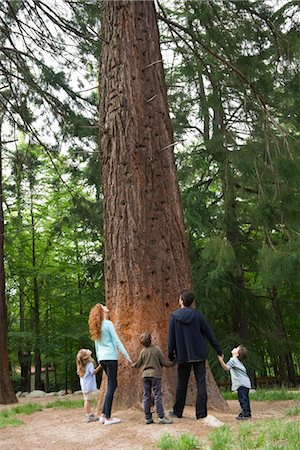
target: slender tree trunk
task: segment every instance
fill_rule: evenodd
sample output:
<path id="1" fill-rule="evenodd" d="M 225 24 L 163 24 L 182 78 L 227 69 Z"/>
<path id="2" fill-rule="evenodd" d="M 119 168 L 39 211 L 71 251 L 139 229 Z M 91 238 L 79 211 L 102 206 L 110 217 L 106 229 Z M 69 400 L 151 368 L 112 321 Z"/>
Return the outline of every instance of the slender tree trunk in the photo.
<path id="1" fill-rule="evenodd" d="M 211 79 L 214 89 L 214 93 L 218 101 L 219 105 L 215 108 L 214 113 L 213 134 L 219 144 L 221 150 L 217 159 L 222 184 L 224 204 L 224 231 L 227 239 L 230 243 L 234 252 L 235 258 L 235 266 L 231 278 L 232 285 L 231 292 L 232 328 L 233 331 L 239 335 L 243 342 L 247 342 L 249 337 L 248 328 L 248 316 L 246 310 L 246 290 L 242 262 L 241 249 L 242 243 L 241 234 L 239 228 L 236 210 L 236 197 L 234 189 L 234 183 L 232 170 L 229 153 L 226 144 L 226 131 L 224 123 L 224 119 L 225 115 L 222 104 L 222 100 L 218 85 Z"/>
<path id="2" fill-rule="evenodd" d="M 21 375 L 20 390 L 23 392 L 30 392 L 31 388 L 31 355 L 30 348 L 26 342 L 22 340 L 19 345 L 18 356 L 18 360 L 20 365 Z M 14 172 L 16 188 L 17 218 L 17 231 L 21 234 L 23 221 L 22 212 L 22 192 L 21 188 L 23 171 L 22 156 L 17 148 L 15 159 L 15 163 Z M 25 300 L 22 276 L 22 271 L 20 266 L 18 280 L 19 288 L 19 329 L 21 333 L 24 333 L 26 329 L 25 322 Z M 19 242 L 18 247 L 18 252 L 19 264 L 23 265 L 24 259 L 23 244 Z"/>
<path id="3" fill-rule="evenodd" d="M 32 185 L 31 188 L 31 221 L 32 243 L 32 258 L 33 280 L 33 294 L 34 298 L 33 315 L 33 320 L 35 336 L 34 347 L 35 371 L 35 389 L 43 389 L 41 377 L 41 363 L 40 340 L 40 323 L 39 300 L 39 292 L 38 281 L 36 271 L 37 270 L 36 263 L 36 252 L 35 248 L 36 244 L 35 235 L 35 227 L 33 206 Z"/>
<path id="4" fill-rule="evenodd" d="M 2 127 L 3 113 L 0 111 L 0 404 L 6 404 L 18 402 L 13 389 L 10 376 L 8 357 L 8 347 L 7 336 L 8 332 L 7 313 L 7 308 L 5 290 L 4 254 L 4 226 L 3 203 L 2 171 L 2 141 L 1 143 Z"/>
<path id="5" fill-rule="evenodd" d="M 139 336 L 141 332 L 148 330 L 156 337 L 155 342 L 167 353 L 167 326 L 170 312 L 177 308 L 179 293 L 184 288 L 190 288 L 192 284 L 181 202 L 177 180 L 173 149 L 174 143 L 169 115 L 155 9 L 152 1 L 102 1 L 102 48 L 99 92 L 100 96 L 101 163 L 104 200 L 105 254 L 105 278 L 106 302 L 111 311 L 111 317 L 132 359 L 136 359 L 140 349 Z M 131 406 L 141 402 L 141 381 L 139 375 L 121 364 L 119 374 L 119 386 L 116 399 L 124 406 Z M 176 385 L 176 369 L 165 369 L 164 374 L 164 395 L 166 402 L 171 403 Z M 225 403 L 217 388 L 210 400 L 217 408 L 225 407 Z M 212 377 L 208 382 L 215 384 Z"/>

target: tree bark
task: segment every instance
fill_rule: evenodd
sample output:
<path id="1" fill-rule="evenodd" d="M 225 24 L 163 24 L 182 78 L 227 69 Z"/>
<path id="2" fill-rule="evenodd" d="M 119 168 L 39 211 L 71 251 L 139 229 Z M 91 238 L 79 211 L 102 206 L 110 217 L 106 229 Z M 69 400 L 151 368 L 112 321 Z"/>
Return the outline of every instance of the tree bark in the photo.
<path id="1" fill-rule="evenodd" d="M 102 1 L 102 47 L 99 90 L 100 98 L 101 166 L 104 200 L 105 264 L 105 279 L 106 301 L 111 313 L 111 318 L 132 359 L 136 359 L 140 350 L 139 337 L 141 333 L 148 330 L 156 337 L 155 344 L 159 345 L 165 354 L 167 349 L 167 331 L 169 314 L 178 307 L 179 292 L 184 288 L 191 288 L 192 283 L 181 201 L 177 182 L 174 155 L 174 143 L 168 107 L 155 9 L 152 1 Z M 141 379 L 139 374 L 121 364 L 119 372 L 116 401 L 125 406 L 132 406 L 141 403 Z M 176 381 L 176 369 L 164 369 L 164 400 L 169 404 L 173 398 Z M 214 396 L 209 401 L 217 408 L 225 407 L 225 401 L 216 388 Z"/>
<path id="2" fill-rule="evenodd" d="M 16 397 L 11 383 L 8 358 L 8 344 L 7 337 L 8 333 L 7 312 L 7 308 L 5 290 L 4 254 L 4 225 L 3 202 L 2 172 L 2 151 L 1 132 L 3 115 L 0 111 L 0 403 L 2 404 L 17 403 L 18 401 Z"/>

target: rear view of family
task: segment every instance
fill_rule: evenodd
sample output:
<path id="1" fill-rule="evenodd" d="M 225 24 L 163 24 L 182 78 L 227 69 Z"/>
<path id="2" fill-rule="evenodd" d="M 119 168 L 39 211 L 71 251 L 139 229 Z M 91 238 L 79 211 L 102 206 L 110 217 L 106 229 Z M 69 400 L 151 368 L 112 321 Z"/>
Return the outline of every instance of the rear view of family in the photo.
<path id="1" fill-rule="evenodd" d="M 207 358 L 206 339 L 216 352 L 220 363 L 224 370 L 230 371 L 232 386 L 232 390 L 237 390 L 241 411 L 236 420 L 246 420 L 251 418 L 251 414 L 249 398 L 250 382 L 246 369 L 242 362 L 247 356 L 247 351 L 245 347 L 240 345 L 232 350 L 232 356 L 227 363 L 224 362 L 222 350 L 204 316 L 197 310 L 192 307 L 195 295 L 186 289 L 181 292 L 179 299 L 179 308 L 170 314 L 168 333 L 168 360 L 165 359 L 159 347 L 152 345 L 152 338 L 150 333 L 146 332 L 140 336 L 140 342 L 143 347 L 136 362 L 132 362 L 124 346 L 117 335 L 113 324 L 108 318 L 109 311 L 107 307 L 97 303 L 90 311 L 89 322 L 90 337 L 95 341 L 96 356 L 99 364 L 97 368 L 92 356 L 92 352 L 87 349 L 81 349 L 77 355 L 77 373 L 79 377 L 84 400 L 84 408 L 87 422 L 98 421 L 105 425 L 121 423 L 120 419 L 111 417 L 111 413 L 114 394 L 117 387 L 118 357 L 118 349 L 123 355 L 128 365 L 134 368 L 140 368 L 143 382 L 143 401 L 146 425 L 153 423 L 152 413 L 153 399 L 158 417 L 157 424 L 171 424 L 172 420 L 165 415 L 162 400 L 162 390 L 161 386 L 162 368 L 178 365 L 178 377 L 175 402 L 168 416 L 182 418 L 185 405 L 189 378 L 192 367 L 194 372 L 197 390 L 196 405 L 196 418 L 205 425 L 219 427 L 222 423 L 215 418 L 207 415 L 207 399 L 205 362 Z M 91 411 L 91 397 L 96 388 L 96 373 L 103 369 L 107 376 L 107 388 L 101 416 L 97 418 Z"/>

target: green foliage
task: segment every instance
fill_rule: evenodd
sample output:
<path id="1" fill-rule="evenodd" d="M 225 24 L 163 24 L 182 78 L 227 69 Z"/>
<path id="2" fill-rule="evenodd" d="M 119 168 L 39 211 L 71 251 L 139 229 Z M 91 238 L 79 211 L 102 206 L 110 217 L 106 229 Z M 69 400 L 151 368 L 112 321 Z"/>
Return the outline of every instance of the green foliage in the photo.
<path id="1" fill-rule="evenodd" d="M 178 436 L 173 436 L 168 433 L 164 433 L 161 437 L 157 443 L 156 442 L 156 447 L 162 450 L 185 450 L 200 449 L 201 447 L 199 442 L 193 435 L 186 433 L 182 433 Z"/>
<path id="2" fill-rule="evenodd" d="M 172 49 L 174 57 L 166 72 L 170 105 L 176 137 L 182 144 L 177 150 L 178 173 L 183 201 L 192 267 L 193 284 L 198 306 L 208 317 L 226 353 L 240 342 L 247 343 L 251 360 L 249 365 L 253 374 L 276 375 L 276 382 L 295 385 L 296 356 L 299 352 L 299 337 L 296 306 L 300 288 L 298 279 L 300 255 L 299 238 L 299 131 L 299 51 L 300 40 L 294 31 L 299 27 L 295 19 L 288 20 L 288 15 L 300 9 L 298 4 L 287 2 L 278 10 L 267 2 L 221 2 L 187 1 L 183 7 L 178 1 L 175 8 L 162 7 L 161 30 L 169 54 Z M 214 357 L 210 362 L 215 375 L 220 380 L 222 373 Z"/>

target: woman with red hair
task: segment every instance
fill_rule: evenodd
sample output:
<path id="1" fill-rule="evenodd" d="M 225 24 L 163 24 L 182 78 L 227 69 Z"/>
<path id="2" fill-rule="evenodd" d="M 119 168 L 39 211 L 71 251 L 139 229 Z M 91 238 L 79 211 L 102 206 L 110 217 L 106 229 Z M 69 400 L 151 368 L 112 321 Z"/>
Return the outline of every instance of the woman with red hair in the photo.
<path id="1" fill-rule="evenodd" d="M 132 362 L 124 346 L 120 340 L 116 332 L 113 323 L 108 318 L 109 311 L 107 307 L 99 303 L 91 309 L 89 317 L 89 328 L 91 337 L 95 342 L 96 353 L 98 362 L 100 363 L 107 376 L 108 382 L 107 390 L 101 416 L 99 421 L 105 425 L 120 423 L 120 419 L 111 417 L 111 413 L 113 398 L 117 385 L 118 359 L 118 349 L 124 356 L 129 364 Z"/>

